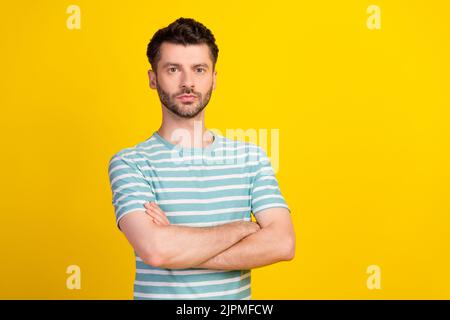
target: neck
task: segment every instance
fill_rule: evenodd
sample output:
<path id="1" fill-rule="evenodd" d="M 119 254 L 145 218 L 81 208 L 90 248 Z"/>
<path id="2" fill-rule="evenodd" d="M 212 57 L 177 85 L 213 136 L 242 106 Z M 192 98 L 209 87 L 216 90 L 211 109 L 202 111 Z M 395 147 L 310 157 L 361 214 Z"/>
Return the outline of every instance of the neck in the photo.
<path id="1" fill-rule="evenodd" d="M 179 145 L 183 147 L 189 148 L 193 147 L 198 148 L 198 147 L 203 148 L 208 146 L 213 142 L 214 138 L 210 131 L 206 128 L 204 120 L 204 109 L 196 117 L 188 119 L 179 117 L 163 107 L 162 123 L 157 132 L 162 137 L 171 143 Z"/>

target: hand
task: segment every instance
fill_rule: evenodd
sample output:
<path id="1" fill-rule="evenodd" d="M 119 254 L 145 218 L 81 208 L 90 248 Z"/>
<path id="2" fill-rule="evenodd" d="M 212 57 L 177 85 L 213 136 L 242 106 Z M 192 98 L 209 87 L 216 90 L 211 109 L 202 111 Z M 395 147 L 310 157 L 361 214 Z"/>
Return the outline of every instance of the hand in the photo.
<path id="1" fill-rule="evenodd" d="M 155 202 L 149 202 L 144 205 L 146 209 L 146 214 L 147 214 L 152 218 L 154 223 L 156 224 L 165 226 L 170 224 L 170 223 L 165 214 Z"/>
<path id="2" fill-rule="evenodd" d="M 261 229 L 260 225 L 256 222 L 248 221 L 240 221 L 240 222 L 245 228 L 246 232 L 247 232 L 250 234 L 254 233 L 260 230 Z"/>

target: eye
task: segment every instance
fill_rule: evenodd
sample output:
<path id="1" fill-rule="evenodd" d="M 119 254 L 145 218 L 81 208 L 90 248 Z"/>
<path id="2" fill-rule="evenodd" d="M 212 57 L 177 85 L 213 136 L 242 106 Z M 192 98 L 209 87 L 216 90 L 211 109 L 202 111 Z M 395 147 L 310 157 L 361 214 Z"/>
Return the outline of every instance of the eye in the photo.
<path id="1" fill-rule="evenodd" d="M 207 70 L 204 68 L 198 68 L 196 69 L 198 73 L 203 73 Z"/>
<path id="2" fill-rule="evenodd" d="M 169 72 L 169 73 L 173 73 L 178 69 L 175 67 L 170 67 L 168 68 Z"/>

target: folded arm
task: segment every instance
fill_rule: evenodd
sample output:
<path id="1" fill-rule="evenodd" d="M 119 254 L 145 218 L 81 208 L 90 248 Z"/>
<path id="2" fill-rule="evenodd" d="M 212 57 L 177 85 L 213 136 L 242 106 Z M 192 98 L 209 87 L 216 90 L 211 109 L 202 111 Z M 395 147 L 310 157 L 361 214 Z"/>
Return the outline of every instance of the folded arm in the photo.
<path id="1" fill-rule="evenodd" d="M 285 208 L 268 208 L 256 214 L 257 220 L 261 227 L 261 230 L 244 238 L 234 245 L 205 262 L 203 262 L 194 268 L 202 268 L 226 270 L 246 270 L 260 267 L 272 264 L 281 261 L 293 260 L 295 253 L 295 235 L 289 211 Z"/>
<path id="2" fill-rule="evenodd" d="M 263 210 L 255 214 L 261 229 L 243 238 L 209 259 L 192 267 L 197 268 L 202 268 L 224 270 L 243 270 L 255 268 L 275 263 L 281 261 L 285 261 L 292 260 L 295 254 L 295 234 L 289 210 L 281 207 L 276 207 Z M 170 225 L 164 213 L 156 204 L 150 205 L 146 205 L 146 213 L 150 215 L 158 225 L 166 227 Z"/>
<path id="3" fill-rule="evenodd" d="M 162 226 L 155 223 L 153 219 L 142 210 L 137 210 L 127 214 L 119 221 L 119 227 L 144 263 L 154 266 L 173 269 L 190 268 L 200 264 L 208 260 L 214 256 L 227 249 L 242 239 L 260 229 L 257 223 L 246 221 L 239 221 L 212 227 L 193 227 L 170 225 Z"/>

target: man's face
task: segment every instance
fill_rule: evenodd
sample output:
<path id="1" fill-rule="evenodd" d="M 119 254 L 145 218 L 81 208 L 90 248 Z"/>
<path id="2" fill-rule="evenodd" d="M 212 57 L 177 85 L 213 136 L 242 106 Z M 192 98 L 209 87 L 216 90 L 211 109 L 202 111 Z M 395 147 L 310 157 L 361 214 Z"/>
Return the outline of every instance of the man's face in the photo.
<path id="1" fill-rule="evenodd" d="M 192 118 L 199 114 L 206 106 L 210 99 L 212 91 L 215 87 L 216 71 L 213 71 L 212 61 L 210 55 L 209 47 L 205 44 L 191 45 L 186 46 L 164 42 L 160 48 L 160 53 L 161 59 L 158 61 L 156 73 L 149 69 L 150 87 L 157 90 L 161 103 L 167 108 L 180 117 L 187 118 Z"/>

